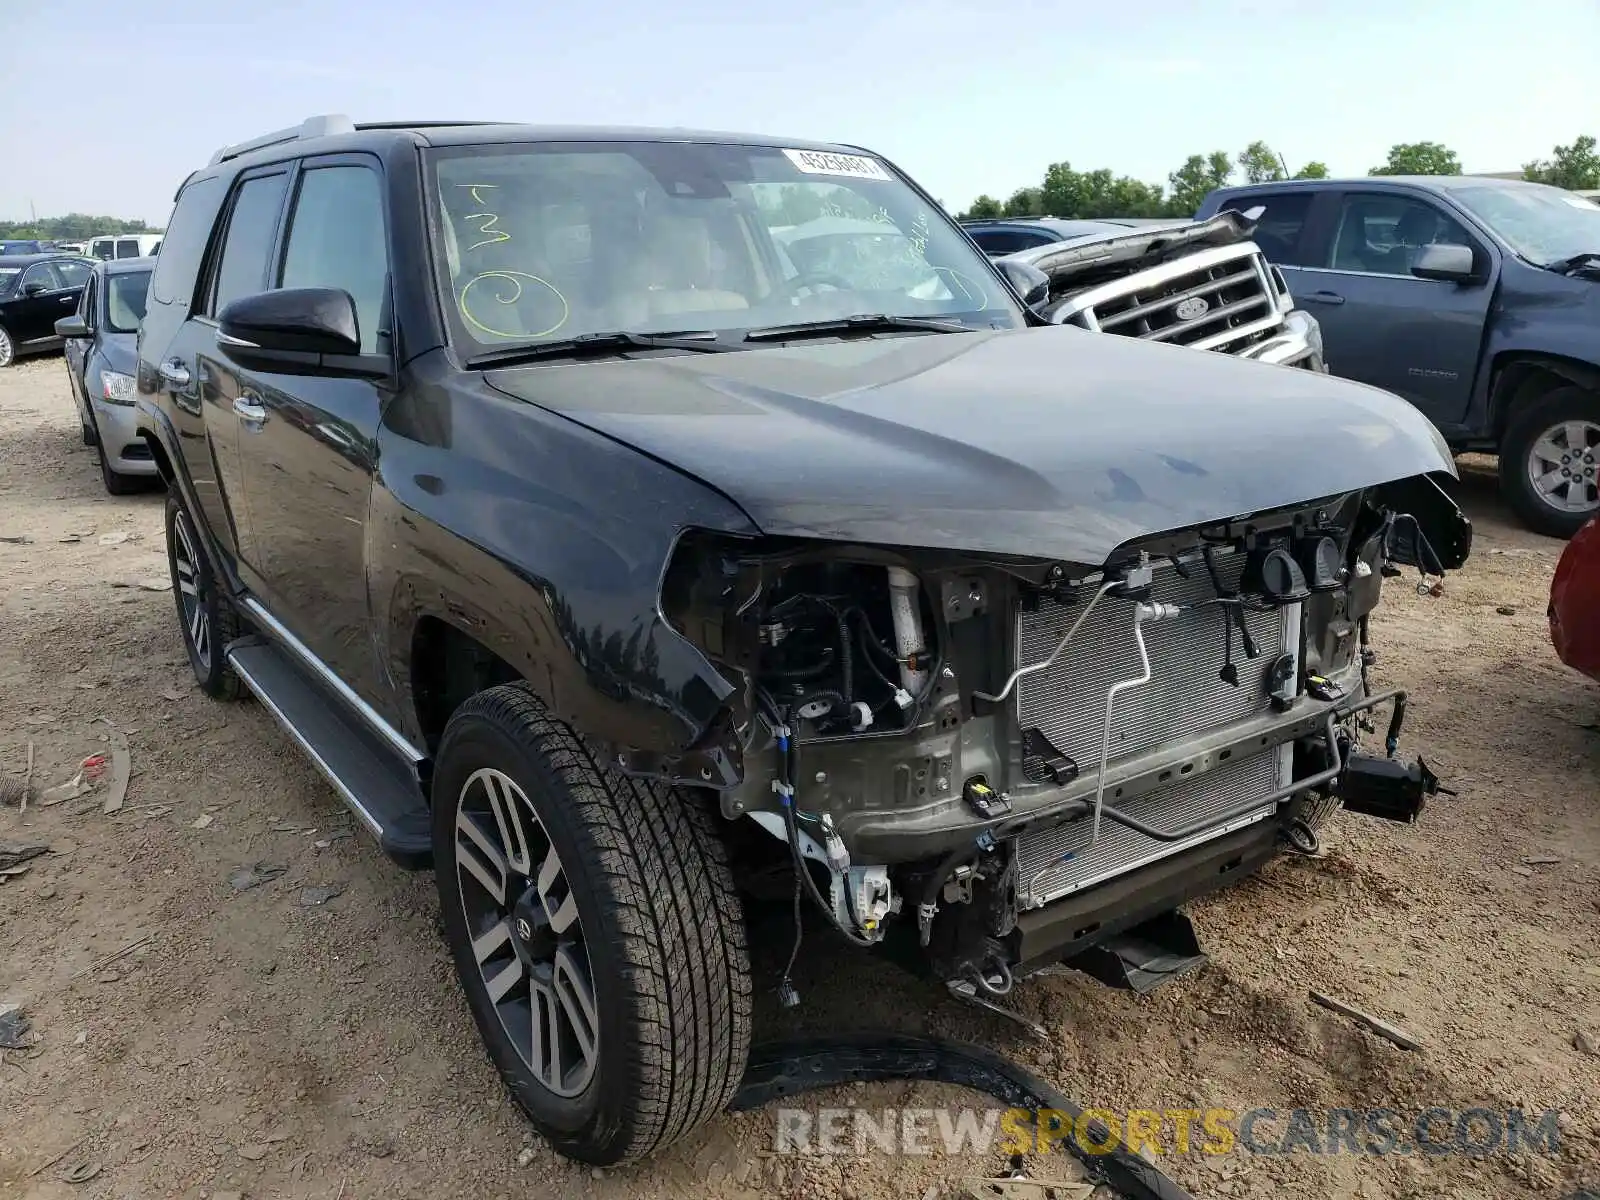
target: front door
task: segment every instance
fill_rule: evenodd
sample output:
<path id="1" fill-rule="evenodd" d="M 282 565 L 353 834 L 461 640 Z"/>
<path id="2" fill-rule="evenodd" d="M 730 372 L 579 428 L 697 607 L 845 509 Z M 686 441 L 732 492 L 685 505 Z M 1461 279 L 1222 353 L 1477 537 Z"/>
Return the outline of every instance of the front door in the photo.
<path id="1" fill-rule="evenodd" d="M 88 331 L 88 337 L 66 339 L 63 350 L 67 365 L 70 384 L 84 424 L 87 428 L 91 417 L 85 374 L 86 357 L 92 344 L 96 321 L 96 305 L 99 291 L 96 279 L 91 275 L 88 284 L 81 293 L 75 314 L 82 320 Z"/>
<path id="2" fill-rule="evenodd" d="M 56 320 L 74 313 L 79 292 L 66 286 L 56 272 L 52 263 L 40 262 L 29 266 L 21 279 L 16 301 L 12 302 L 8 323 L 13 341 L 19 345 L 55 339 L 54 325 Z"/>
<path id="3" fill-rule="evenodd" d="M 1331 372 L 1403 395 L 1440 427 L 1459 424 L 1464 418 L 1472 392 L 1495 277 L 1492 252 L 1452 216 L 1427 199 L 1390 192 L 1344 192 L 1326 244 L 1291 274 L 1291 290 L 1297 302 L 1319 320 Z M 1484 281 L 1464 284 L 1418 279 L 1409 270 L 1421 247 L 1438 243 L 1472 247 Z"/>
<path id="4" fill-rule="evenodd" d="M 377 658 L 371 638 L 365 568 L 366 517 L 376 463 L 376 438 L 385 392 L 371 381 L 356 378 L 260 375 L 254 377 L 256 416 L 241 422 L 240 445 L 253 532 L 262 560 L 268 608 L 303 642 L 357 690 L 370 696 Z M 339 288 L 354 298 L 364 355 L 388 351 L 386 326 L 389 265 L 383 188 L 376 162 L 363 156 L 339 156 L 305 161 L 296 184 L 275 286 Z"/>

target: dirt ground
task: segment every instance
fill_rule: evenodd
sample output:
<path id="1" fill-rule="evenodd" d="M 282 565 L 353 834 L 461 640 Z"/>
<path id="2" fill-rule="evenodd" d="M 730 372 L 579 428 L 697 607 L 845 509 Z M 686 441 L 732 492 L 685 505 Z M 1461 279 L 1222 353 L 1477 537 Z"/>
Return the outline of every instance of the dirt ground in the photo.
<path id="1" fill-rule="evenodd" d="M 59 356 L 0 371 L 0 775 L 21 779 L 32 744 L 35 789 L 69 780 L 82 759 L 127 738 L 133 771 L 121 812 L 102 812 L 106 786 L 52 807 L 0 808 L 0 843 L 47 843 L 51 851 L 0 886 L 0 1005 L 21 1004 L 37 1041 L 0 1054 L 0 1197 L 358 1197 L 568 1195 L 582 1198 L 954 1196 L 961 1176 L 996 1172 L 1000 1157 L 774 1156 L 771 1110 L 729 1117 L 648 1164 L 598 1174 L 554 1158 L 527 1129 L 483 1056 L 439 938 L 432 878 L 389 865 L 258 704 L 216 705 L 194 689 L 177 634 L 165 573 L 160 495 L 108 498 L 78 432 Z M 1413 688 L 1407 742 L 1461 795 L 1437 798 L 1414 829 L 1340 814 L 1318 859 L 1281 859 L 1257 878 L 1194 908 L 1209 966 L 1142 999 L 1070 973 L 1019 985 L 1016 1004 L 1051 1032 L 1049 1047 L 884 965 L 811 939 L 797 982 L 805 1003 L 791 1014 L 775 1007 L 773 962 L 760 962 L 758 1037 L 824 1026 L 932 1031 L 986 1041 L 1035 1069 L 1082 1103 L 1108 1108 L 1560 1108 L 1559 1155 L 1165 1155 L 1163 1167 L 1199 1196 L 1557 1197 L 1600 1184 L 1600 1059 L 1577 1044 L 1600 1036 L 1600 689 L 1559 666 L 1548 645 L 1544 599 L 1560 544 L 1518 530 L 1495 500 L 1489 463 L 1468 461 L 1460 492 L 1478 527 L 1473 561 L 1432 600 L 1392 580 L 1375 630 L 1376 682 Z M 883 1108 L 992 1102 L 945 1087 L 870 1085 L 806 1097 L 804 1104 Z M 1309 1001 L 1315 988 L 1404 1027 L 1423 1047 L 1407 1052 Z M 1037 1178 L 1076 1178 L 1065 1155 L 1031 1163 Z M 285 872 L 241 891 L 242 873 L 263 862 Z"/>

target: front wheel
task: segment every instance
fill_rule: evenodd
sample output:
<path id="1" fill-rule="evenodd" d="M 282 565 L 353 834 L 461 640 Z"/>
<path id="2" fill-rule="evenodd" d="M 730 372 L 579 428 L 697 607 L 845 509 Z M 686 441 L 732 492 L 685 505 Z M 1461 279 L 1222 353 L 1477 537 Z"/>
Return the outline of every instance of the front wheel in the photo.
<path id="1" fill-rule="evenodd" d="M 574 732 L 550 717 L 525 685 L 510 683 L 471 697 L 450 719 L 441 741 L 432 786 L 435 867 L 445 933 L 467 1000 L 489 1054 L 517 1102 L 560 1154 L 604 1166 L 641 1157 L 681 1137 L 727 1106 L 743 1074 L 751 1036 L 751 985 L 741 906 L 712 814 L 693 794 L 633 780 L 602 768 Z"/>
<path id="2" fill-rule="evenodd" d="M 1549 536 L 1568 538 L 1600 511 L 1600 395 L 1573 385 L 1555 388 L 1519 412 L 1513 414 L 1500 446 L 1500 481 L 1507 501 L 1531 529 Z"/>
<path id="3" fill-rule="evenodd" d="M 13 340 L 4 326 L 0 326 L 0 369 L 10 366 L 14 360 L 15 352 Z"/>

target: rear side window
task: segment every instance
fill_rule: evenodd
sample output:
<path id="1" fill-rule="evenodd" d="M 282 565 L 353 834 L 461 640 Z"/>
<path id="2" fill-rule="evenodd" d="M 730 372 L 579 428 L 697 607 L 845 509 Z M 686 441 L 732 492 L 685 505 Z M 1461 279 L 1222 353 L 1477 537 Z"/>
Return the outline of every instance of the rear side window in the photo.
<path id="1" fill-rule="evenodd" d="M 355 302 L 363 353 L 375 353 L 387 290 L 388 268 L 384 211 L 380 177 L 373 171 L 357 164 L 312 168 L 302 175 L 289 231 L 281 284 L 285 288 L 314 287 L 339 288 L 349 293 Z"/>
<path id="2" fill-rule="evenodd" d="M 1003 255 L 1022 249 L 1035 243 L 1017 231 L 1005 230 L 972 231 L 973 240 L 989 255 Z"/>
<path id="3" fill-rule="evenodd" d="M 279 222 L 288 176 L 281 173 L 248 179 L 242 183 L 235 195 L 220 256 L 217 262 L 207 314 L 214 315 L 233 300 L 262 292 L 267 288 L 267 269 Z"/>
<path id="4" fill-rule="evenodd" d="M 92 272 L 88 263 L 71 260 L 58 260 L 54 265 L 65 286 L 69 288 L 81 287 L 86 285 Z"/>
<path id="5" fill-rule="evenodd" d="M 90 252 L 92 256 L 103 260 L 113 258 L 114 244 L 112 239 L 99 239 L 91 242 Z"/>
<path id="6" fill-rule="evenodd" d="M 1271 262 L 1294 266 L 1306 265 L 1300 252 L 1300 237 L 1312 205 L 1313 193 L 1302 192 L 1232 197 L 1221 206 L 1225 210 L 1244 212 L 1256 207 L 1265 208 L 1252 238 Z"/>
<path id="7" fill-rule="evenodd" d="M 140 257 L 140 249 L 138 239 L 120 239 L 117 244 L 116 257 L 120 258 Z"/>
<path id="8" fill-rule="evenodd" d="M 214 176 L 193 181 L 181 191 L 163 241 L 170 243 L 159 257 L 151 285 L 151 299 L 163 305 L 182 303 L 185 307 L 192 301 L 197 277 L 224 193 L 222 181 Z"/>

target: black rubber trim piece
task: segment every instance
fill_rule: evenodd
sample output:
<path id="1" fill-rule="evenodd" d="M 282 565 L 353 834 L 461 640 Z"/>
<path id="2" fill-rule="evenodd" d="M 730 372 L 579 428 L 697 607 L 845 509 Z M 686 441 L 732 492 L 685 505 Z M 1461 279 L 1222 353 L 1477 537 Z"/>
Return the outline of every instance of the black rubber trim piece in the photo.
<path id="1" fill-rule="evenodd" d="M 1016 1108 L 1057 1110 L 1076 1124 L 1083 1109 L 1038 1076 L 984 1047 L 947 1039 L 890 1033 L 860 1034 L 772 1041 L 753 1046 L 741 1084 L 728 1108 L 743 1112 L 804 1091 L 859 1081 L 914 1080 L 952 1084 L 989 1094 Z M 1120 1193 L 1127 1200 L 1196 1200 L 1192 1195 L 1119 1142 L 1103 1153 L 1090 1153 L 1069 1136 L 1062 1143 L 1083 1163 L 1091 1179 Z M 1113 1141 L 1111 1131 L 1097 1120 L 1088 1126 L 1097 1147 Z"/>

